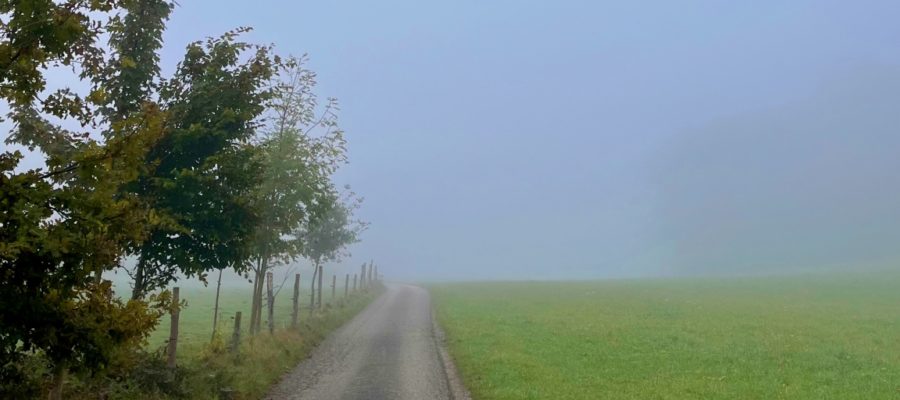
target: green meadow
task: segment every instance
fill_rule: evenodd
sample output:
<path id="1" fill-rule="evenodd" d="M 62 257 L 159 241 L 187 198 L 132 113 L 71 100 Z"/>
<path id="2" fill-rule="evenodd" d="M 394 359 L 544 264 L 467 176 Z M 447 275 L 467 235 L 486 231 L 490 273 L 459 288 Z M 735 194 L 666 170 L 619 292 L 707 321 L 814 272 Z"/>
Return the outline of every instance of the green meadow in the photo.
<path id="1" fill-rule="evenodd" d="M 187 358 L 191 358 L 212 340 L 215 303 L 215 287 L 192 287 L 180 289 L 180 296 L 187 304 L 182 310 L 179 317 L 179 352 Z M 241 331 L 243 337 L 247 337 L 248 331 L 252 288 L 248 283 L 246 288 L 222 288 L 220 293 L 219 308 L 218 331 L 226 341 L 230 340 L 234 326 L 234 316 L 237 311 L 242 312 Z M 274 312 L 276 328 L 281 329 L 289 327 L 291 323 L 293 286 L 284 288 L 276 297 Z M 151 350 L 166 346 L 170 332 L 170 317 L 164 316 L 148 341 Z M 300 321 L 309 318 L 309 288 L 301 289 L 300 302 L 301 307 Z M 329 291 L 323 298 L 323 303 L 330 301 L 330 288 L 325 288 Z M 265 313 L 263 319 L 263 329 L 267 329 Z"/>
<path id="2" fill-rule="evenodd" d="M 446 331 L 451 353 L 474 399 L 886 399 L 900 399 L 900 273 L 830 276 L 818 275 L 771 278 L 634 280 L 578 282 L 445 284 L 430 286 L 439 320 Z"/>
<path id="3" fill-rule="evenodd" d="M 353 293 L 345 300 L 342 281 L 333 302 L 328 285 L 322 298 L 324 310 L 309 314 L 309 288 L 300 292 L 301 311 L 298 330 L 290 329 L 292 309 L 292 285 L 287 286 L 276 298 L 274 310 L 275 335 L 268 334 L 265 315 L 263 319 L 263 331 L 255 337 L 248 334 L 251 288 L 223 288 L 220 293 L 218 330 L 220 334 L 214 340 L 212 335 L 215 289 L 199 287 L 182 288 L 179 296 L 188 304 L 180 311 L 177 362 L 185 371 L 184 392 L 177 396 L 163 393 L 139 392 L 137 397 L 122 394 L 120 398 L 163 399 L 182 397 L 197 399 L 213 399 L 219 397 L 219 391 L 224 388 L 233 390 L 232 399 L 260 399 L 272 384 L 308 356 L 309 352 L 330 333 L 364 309 L 381 291 L 380 285 L 365 292 Z M 170 331 L 170 319 L 166 315 L 148 340 L 148 349 L 163 355 Z M 238 311 L 242 312 L 240 351 L 234 355 L 227 350 L 233 332 L 234 314 Z"/>

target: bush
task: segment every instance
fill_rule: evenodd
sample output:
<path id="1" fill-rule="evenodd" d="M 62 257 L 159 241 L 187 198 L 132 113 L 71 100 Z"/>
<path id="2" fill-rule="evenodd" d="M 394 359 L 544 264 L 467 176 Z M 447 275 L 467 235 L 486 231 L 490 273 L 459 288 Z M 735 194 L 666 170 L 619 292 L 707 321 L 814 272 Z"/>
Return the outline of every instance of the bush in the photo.
<path id="1" fill-rule="evenodd" d="M 28 354 L 17 358 L 16 362 L 10 362 L 0 368 L 0 398 L 7 399 L 13 399 L 38 398 L 43 396 L 42 387 L 48 386 L 49 378 L 49 364 L 45 357 L 38 354 Z"/>

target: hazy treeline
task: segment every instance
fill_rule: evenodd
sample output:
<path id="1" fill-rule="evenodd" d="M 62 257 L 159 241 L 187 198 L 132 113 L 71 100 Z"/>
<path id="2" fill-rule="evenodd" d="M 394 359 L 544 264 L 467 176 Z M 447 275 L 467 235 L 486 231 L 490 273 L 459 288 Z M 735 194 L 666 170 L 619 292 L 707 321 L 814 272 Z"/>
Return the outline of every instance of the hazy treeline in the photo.
<path id="1" fill-rule="evenodd" d="M 304 67 L 304 58 L 279 56 L 271 45 L 256 45 L 240 40 L 247 27 L 188 44 L 174 74 L 162 76 L 159 57 L 163 31 L 175 4 L 160 0 L 37 1 L 0 4 L 0 93 L 12 127 L 5 144 L 23 146 L 43 154 L 45 167 L 24 170 L 22 153 L 8 146 L 0 155 L 0 392 L 4 398 L 33 397 L 49 385 L 51 398 L 60 398 L 65 377 L 73 373 L 97 382 L 120 380 L 142 357 L 142 346 L 162 315 L 176 305 L 165 288 L 180 277 L 204 279 L 210 271 L 228 268 L 254 278 L 252 330 L 259 330 L 262 284 L 268 268 L 303 257 L 318 265 L 337 258 L 365 226 L 353 216 L 361 201 L 349 188 L 336 188 L 331 175 L 348 159 L 334 98 L 321 104 L 315 93 L 316 74 Z M 45 74 L 50 67 L 72 70 L 70 85 L 50 91 Z M 115 293 L 104 272 L 125 270 L 131 278 L 132 293 Z M 126 257 L 138 260 L 132 268 L 122 265 Z M 74 87 L 90 87 L 83 94 Z"/>

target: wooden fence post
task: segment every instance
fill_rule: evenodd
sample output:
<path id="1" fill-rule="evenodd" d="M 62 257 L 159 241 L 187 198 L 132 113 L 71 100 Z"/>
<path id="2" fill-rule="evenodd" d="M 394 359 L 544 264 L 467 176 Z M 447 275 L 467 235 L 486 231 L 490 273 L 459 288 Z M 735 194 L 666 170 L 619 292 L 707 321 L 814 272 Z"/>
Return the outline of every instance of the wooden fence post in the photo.
<path id="1" fill-rule="evenodd" d="M 268 321 L 269 333 L 272 334 L 274 333 L 274 323 L 273 312 L 274 306 L 273 283 L 273 274 L 271 271 L 267 273 L 267 284 L 268 312 Z"/>
<path id="2" fill-rule="evenodd" d="M 219 316 L 219 305 L 220 293 L 222 274 L 223 269 L 219 269 L 219 273 L 218 275 L 216 291 L 214 307 L 214 311 L 213 326 L 211 340 L 212 342 L 215 338 L 217 333 L 218 314 Z"/>
<path id="3" fill-rule="evenodd" d="M 380 279 L 378 272 L 378 268 L 377 264 L 374 268 L 374 279 L 377 281 L 381 280 Z"/>
<path id="4" fill-rule="evenodd" d="M 291 328 L 296 329 L 298 324 L 299 304 L 300 280 L 300 275 L 298 272 L 295 276 L 293 299 L 292 321 Z"/>
<path id="5" fill-rule="evenodd" d="M 360 277 L 360 289 L 365 289 L 366 285 L 365 284 L 365 277 L 366 265 L 365 263 L 361 266 Z"/>
<path id="6" fill-rule="evenodd" d="M 345 281 L 345 286 L 344 297 L 345 299 L 348 295 L 349 289 L 349 274 L 346 274 Z"/>
<path id="7" fill-rule="evenodd" d="M 234 323 L 234 329 L 232 337 L 231 350 L 233 352 L 237 352 L 238 348 L 239 348 L 240 338 L 241 314 L 240 310 L 235 314 Z"/>
<path id="8" fill-rule="evenodd" d="M 179 297 L 180 291 L 178 287 L 173 287 L 173 293 L 171 315 L 170 335 L 167 350 L 167 366 L 170 368 L 175 368 L 176 364 L 176 357 L 179 321 Z"/>
<path id="9" fill-rule="evenodd" d="M 357 274 L 354 274 L 353 279 L 353 291 L 356 292 L 357 290 Z"/>
<path id="10" fill-rule="evenodd" d="M 333 274 L 333 277 L 331 287 L 331 302 L 333 306 L 335 301 L 336 283 L 336 275 Z"/>

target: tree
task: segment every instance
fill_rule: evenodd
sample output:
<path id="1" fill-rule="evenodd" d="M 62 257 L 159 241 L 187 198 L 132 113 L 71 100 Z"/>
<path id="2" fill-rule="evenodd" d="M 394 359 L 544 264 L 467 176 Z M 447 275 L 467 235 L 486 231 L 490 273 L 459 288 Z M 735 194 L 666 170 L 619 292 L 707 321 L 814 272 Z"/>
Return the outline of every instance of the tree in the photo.
<path id="1" fill-rule="evenodd" d="M 93 1 L 73 0 L 58 2 L 50 0 L 33 0 L 26 2 L 3 2 L 0 6 L 0 15 L 4 16 L 0 28 L 0 96 L 10 104 L 31 105 L 37 95 L 46 88 L 46 80 L 42 72 L 49 65 L 71 66 L 77 63 L 87 70 L 97 65 L 100 50 L 95 44 L 97 37 L 102 31 L 104 24 L 100 20 L 104 14 L 117 8 L 118 0 L 97 0 Z"/>
<path id="2" fill-rule="evenodd" d="M 139 344 L 156 324 L 157 313 L 166 306 L 160 302 L 155 308 L 144 302 L 123 302 L 113 295 L 109 282 L 96 282 L 93 277 L 121 255 L 126 236 L 141 232 L 139 220 L 129 213 L 131 199 L 113 200 L 114 189 L 130 174 L 122 169 L 109 169 L 110 158 L 92 159 L 96 144 L 79 152 L 70 174 L 58 174 L 51 180 L 42 177 L 59 171 L 14 173 L 13 168 L 21 156 L 10 157 L 5 153 L 0 164 L 0 202 L 3 208 L 0 214 L 0 329 L 0 359 L 3 382 L 15 382 L 17 363 L 24 355 L 38 353 L 49 359 L 55 370 L 57 390 L 61 389 L 62 378 L 68 370 L 89 371 L 102 369 L 118 348 Z"/>
<path id="3" fill-rule="evenodd" d="M 366 229 L 367 223 L 354 218 L 354 212 L 360 207 L 362 200 L 346 187 L 348 191 L 342 196 L 335 191 L 331 192 L 329 198 L 316 205 L 316 218 L 311 221 L 306 231 L 302 233 L 300 237 L 303 242 L 303 253 L 305 257 L 311 260 L 319 276 L 318 301 L 318 307 L 321 307 L 322 285 L 322 265 L 327 262 L 338 261 L 346 254 L 346 247 L 358 241 L 360 233 Z"/>
<path id="4" fill-rule="evenodd" d="M 246 29 L 240 29 L 206 41 L 191 43 L 174 76 L 161 84 L 160 100 L 167 113 L 167 135 L 150 150 L 145 162 L 153 168 L 129 187 L 129 191 L 141 197 L 157 217 L 147 239 L 133 244 L 132 251 L 140 257 L 133 273 L 133 298 L 141 298 L 149 291 L 163 286 L 176 279 L 178 273 L 203 279 L 208 270 L 230 266 L 239 271 L 244 271 L 258 218 L 254 211 L 251 198 L 262 172 L 258 149 L 250 142 L 272 91 L 267 87 L 281 59 L 272 55 L 270 47 L 252 45 L 236 40 Z"/>
<path id="5" fill-rule="evenodd" d="M 16 169 L 23 156 L 17 150 L 0 153 L 0 377 L 2 397 L 31 397 L 28 388 L 18 383 L 24 379 L 18 366 L 24 357 L 39 356 L 48 359 L 55 373 L 51 398 L 60 398 L 63 378 L 68 371 L 91 372 L 102 370 L 119 351 L 139 345 L 155 325 L 159 315 L 168 305 L 165 294 L 145 302 L 121 300 L 114 295 L 109 283 L 94 279 L 123 255 L 126 242 L 140 240 L 145 232 L 136 197 L 118 195 L 122 186 L 138 177 L 145 154 L 162 137 L 164 116 L 156 106 L 143 105 L 108 129 L 117 135 L 101 142 L 86 132 L 72 132 L 50 123 L 48 118 L 73 119 L 84 126 L 95 126 L 95 103 L 64 88 L 41 98 L 46 83 L 42 71 L 49 65 L 78 65 L 82 79 L 91 77 L 102 63 L 95 41 L 104 24 L 96 20 L 117 7 L 116 1 L 31 1 L 0 4 L 0 12 L 5 16 L 0 33 L 0 97 L 8 103 L 14 127 L 7 140 L 44 152 L 47 167 L 20 172 Z"/>
<path id="6" fill-rule="evenodd" d="M 108 44 L 113 56 L 98 68 L 97 73 L 92 76 L 94 87 L 91 96 L 99 105 L 99 110 L 108 122 L 116 123 L 125 119 L 139 110 L 144 104 L 154 102 L 160 82 L 159 52 L 163 44 L 162 35 L 173 7 L 171 3 L 161 0 L 128 0 L 123 2 L 124 16 L 116 15 L 110 20 L 107 30 L 109 34 Z M 106 131 L 105 137 L 113 135 L 115 131 Z"/>
<path id="7" fill-rule="evenodd" d="M 315 205 L 329 195 L 331 174 L 346 160 L 344 137 L 337 123 L 336 102 L 331 98 L 320 115 L 316 113 L 317 99 L 314 90 L 316 84 L 315 73 L 303 67 L 305 59 L 289 59 L 282 70 L 281 81 L 275 86 L 273 99 L 269 106 L 272 117 L 267 127 L 261 131 L 259 142 L 264 166 L 261 183 L 255 197 L 260 220 L 254 239 L 254 261 L 252 266 L 254 287 L 251 305 L 250 332 L 258 332 L 261 326 L 263 285 L 266 274 L 271 267 L 296 260 L 302 253 L 302 243 L 296 234 L 314 217 Z"/>
<path id="8" fill-rule="evenodd" d="M 160 77 L 158 52 L 172 4 L 159 0 L 34 0 L 0 3 L 0 98 L 7 103 L 14 126 L 6 140 L 42 152 L 46 167 L 23 171 L 18 167 L 23 157 L 19 151 L 4 150 L 0 155 L 0 398 L 30 398 L 37 394 L 25 387 L 21 361 L 29 356 L 48 361 L 53 370 L 52 398 L 60 398 L 66 373 L 94 374 L 138 351 L 163 313 L 174 307 L 167 291 L 150 294 L 182 275 L 204 277 L 208 270 L 230 267 L 245 273 L 251 259 L 265 266 L 303 254 L 306 229 L 332 210 L 325 205 L 336 199 L 329 178 L 344 156 L 343 139 L 335 121 L 336 104 L 330 101 L 321 117 L 314 121 L 315 100 L 302 93 L 308 86 L 298 85 L 300 104 L 284 91 L 286 102 L 270 102 L 275 94 L 288 89 L 272 84 L 275 72 L 300 65 L 295 61 L 284 62 L 267 46 L 255 46 L 236 40 L 246 28 L 190 45 L 175 74 L 167 80 Z M 138 255 L 131 300 L 122 300 L 101 277 L 129 255 Z M 75 78 L 93 84 L 86 96 L 66 87 L 47 94 L 43 70 L 59 65 L 72 67 Z M 275 134 L 254 142 L 267 106 L 283 115 Z M 96 43 L 102 32 L 108 32 L 109 56 Z M 309 135 L 320 127 L 326 133 Z"/>

